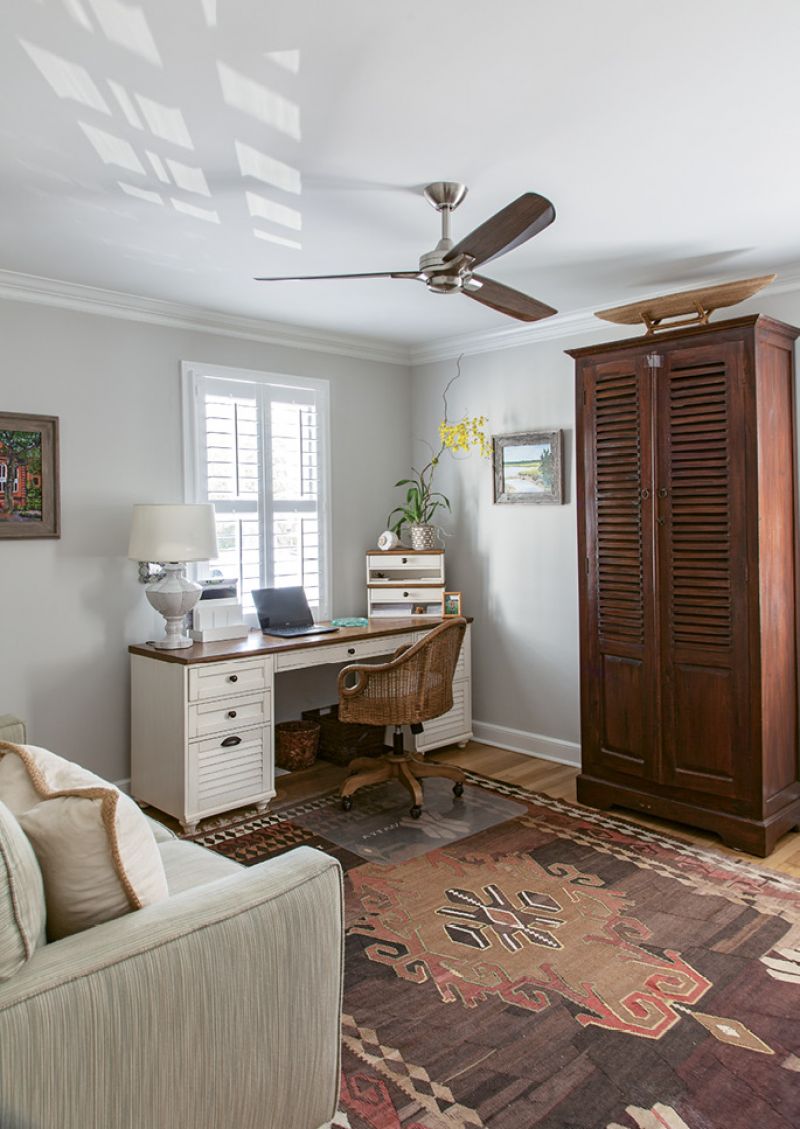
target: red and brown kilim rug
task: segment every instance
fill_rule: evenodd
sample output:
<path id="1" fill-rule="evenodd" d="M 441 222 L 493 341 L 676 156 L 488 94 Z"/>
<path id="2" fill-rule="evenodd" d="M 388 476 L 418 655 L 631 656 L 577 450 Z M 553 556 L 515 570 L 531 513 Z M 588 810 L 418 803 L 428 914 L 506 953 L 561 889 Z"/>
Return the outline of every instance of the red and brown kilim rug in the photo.
<path id="1" fill-rule="evenodd" d="M 370 862 L 304 828 L 304 811 L 337 811 L 334 796 L 194 837 L 218 850 L 251 863 L 304 841 L 333 850 L 347 871 L 347 949 L 341 1112 L 332 1126 L 352 1129 L 796 1129 L 800 1124 L 800 882 L 640 828 L 623 820 L 470 774 L 464 803 L 488 793 L 523 805 L 512 819 L 398 862 Z"/>

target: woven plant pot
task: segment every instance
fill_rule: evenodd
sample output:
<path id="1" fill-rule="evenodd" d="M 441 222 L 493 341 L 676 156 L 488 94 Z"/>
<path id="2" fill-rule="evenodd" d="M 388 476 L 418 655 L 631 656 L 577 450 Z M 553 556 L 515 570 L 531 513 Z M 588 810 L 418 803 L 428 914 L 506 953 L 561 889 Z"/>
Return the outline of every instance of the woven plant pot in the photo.
<path id="1" fill-rule="evenodd" d="M 279 767 L 292 771 L 310 767 L 315 762 L 319 743 L 320 727 L 318 722 L 308 720 L 280 722 L 275 726 L 276 744 L 276 762 Z"/>
<path id="2" fill-rule="evenodd" d="M 436 526 L 429 524 L 410 524 L 411 546 L 413 550 L 428 550 L 437 548 L 437 539 L 438 531 Z"/>

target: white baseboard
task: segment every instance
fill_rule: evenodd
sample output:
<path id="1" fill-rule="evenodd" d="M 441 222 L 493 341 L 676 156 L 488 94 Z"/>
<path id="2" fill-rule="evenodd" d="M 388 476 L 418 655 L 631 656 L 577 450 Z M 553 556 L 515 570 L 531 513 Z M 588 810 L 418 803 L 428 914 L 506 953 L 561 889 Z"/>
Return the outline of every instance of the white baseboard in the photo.
<path id="1" fill-rule="evenodd" d="M 581 767 L 581 749 L 579 744 L 498 725 L 473 720 L 474 740 L 501 748 L 575 767 Z"/>

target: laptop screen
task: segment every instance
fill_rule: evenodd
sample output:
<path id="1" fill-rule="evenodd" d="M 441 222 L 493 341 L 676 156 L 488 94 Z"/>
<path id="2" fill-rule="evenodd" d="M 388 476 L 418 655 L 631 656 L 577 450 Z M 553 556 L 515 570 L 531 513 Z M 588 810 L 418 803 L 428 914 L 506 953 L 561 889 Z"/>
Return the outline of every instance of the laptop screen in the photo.
<path id="1" fill-rule="evenodd" d="M 257 589 L 252 591 L 252 595 L 262 630 L 275 627 L 311 626 L 314 622 L 303 586 Z"/>

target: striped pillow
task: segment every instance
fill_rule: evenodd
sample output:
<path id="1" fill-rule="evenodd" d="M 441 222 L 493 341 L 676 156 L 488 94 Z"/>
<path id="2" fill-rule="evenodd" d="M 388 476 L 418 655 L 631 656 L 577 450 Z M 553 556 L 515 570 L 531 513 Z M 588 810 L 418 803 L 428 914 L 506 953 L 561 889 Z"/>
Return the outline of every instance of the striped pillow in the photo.
<path id="1" fill-rule="evenodd" d="M 32 845 L 44 880 L 48 939 L 55 940 L 161 900 L 169 896 L 162 859 L 148 821 L 132 799 L 87 770 L 39 747 L 0 742 L 0 797 L 14 813 Z"/>
<path id="2" fill-rule="evenodd" d="M 0 801 L 0 982 L 10 979 L 29 960 L 36 948 L 44 944 L 46 911 L 42 875 L 32 847 L 15 817 L 4 804 Z"/>

